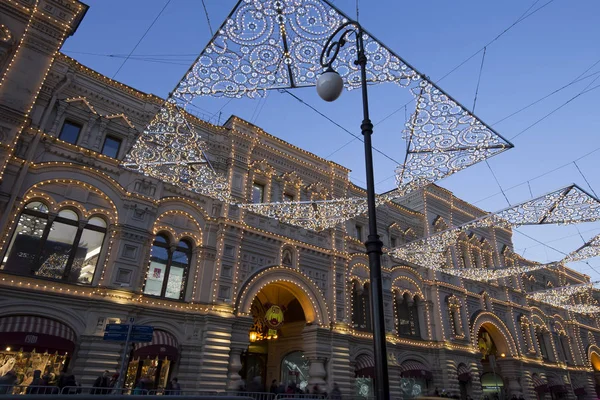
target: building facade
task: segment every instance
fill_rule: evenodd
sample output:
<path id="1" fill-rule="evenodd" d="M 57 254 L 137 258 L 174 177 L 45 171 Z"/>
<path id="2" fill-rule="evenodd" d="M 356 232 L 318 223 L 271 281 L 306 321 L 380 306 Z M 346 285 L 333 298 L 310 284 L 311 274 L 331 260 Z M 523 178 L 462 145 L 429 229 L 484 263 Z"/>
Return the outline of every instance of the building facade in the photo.
<path id="1" fill-rule="evenodd" d="M 372 388 L 373 360 L 369 296 L 369 268 L 364 249 L 367 227 L 366 215 L 322 232 L 314 232 L 276 221 L 122 168 L 120 162 L 165 101 L 103 76 L 59 52 L 63 39 L 74 32 L 87 7 L 74 0 L 9 0 L 0 3 L 0 352 L 3 358 L 0 375 L 14 368 L 22 385 L 28 384 L 35 369 L 57 374 L 68 369 L 86 386 L 104 370 L 117 371 L 122 362 L 127 362 L 126 387 L 144 378 L 152 388 L 164 387 L 169 377 L 177 377 L 184 388 L 210 391 L 236 389 L 259 376 L 263 385 L 274 380 L 327 388 L 338 382 L 344 394 L 368 397 Z M 600 378 L 600 325 L 598 319 L 531 302 L 525 292 L 589 281 L 589 277 L 565 267 L 505 278 L 485 284 L 444 274 L 383 255 L 384 300 L 392 397 L 409 398 L 419 392 L 432 395 L 436 390 L 479 399 L 498 393 L 509 396 L 522 394 L 527 399 L 595 399 Z M 365 196 L 365 191 L 349 182 L 348 169 L 291 145 L 235 116 L 219 127 L 188 115 L 189 122 L 206 137 L 212 166 L 228 178 L 233 197 L 240 203 L 322 199 Z M 379 232 L 387 249 L 469 221 L 487 213 L 433 184 L 396 203 L 378 208 Z M 448 251 L 448 264 L 460 268 L 510 266 L 523 261 L 513 250 L 510 230 L 497 227 L 477 229 L 462 236 Z M 123 361 L 123 342 L 102 340 L 108 323 L 126 323 L 133 319 L 135 324 L 154 326 L 153 342 L 134 344 Z"/>

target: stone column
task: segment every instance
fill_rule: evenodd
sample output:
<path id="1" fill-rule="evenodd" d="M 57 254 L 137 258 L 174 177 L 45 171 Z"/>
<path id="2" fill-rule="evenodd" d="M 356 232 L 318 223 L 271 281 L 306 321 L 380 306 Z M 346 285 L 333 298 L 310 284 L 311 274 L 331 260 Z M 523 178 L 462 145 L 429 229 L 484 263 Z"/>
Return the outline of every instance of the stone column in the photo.
<path id="1" fill-rule="evenodd" d="M 222 391 L 226 389 L 227 385 L 227 380 L 223 378 L 228 375 L 230 346 L 231 346 L 232 324 L 233 321 L 225 319 L 219 316 L 208 315 L 204 317 L 204 329 L 201 341 L 203 345 L 199 358 L 201 361 L 197 380 L 202 383 L 202 389 L 208 391 Z"/>
<path id="2" fill-rule="evenodd" d="M 331 358 L 327 366 L 327 371 L 329 379 L 328 392 L 330 392 L 333 387 L 334 382 L 338 384 L 344 398 L 349 397 L 354 394 L 354 388 L 353 384 L 354 376 L 354 370 L 350 364 L 350 345 L 348 336 L 333 332 L 332 335 Z"/>
<path id="3" fill-rule="evenodd" d="M 250 317 L 238 317 L 232 328 L 229 358 L 228 364 L 227 385 L 227 389 L 232 390 L 238 390 L 242 382 L 242 379 L 239 373 L 242 367 L 241 359 L 240 357 L 242 352 L 248 348 L 249 342 L 249 331 L 253 323 L 253 319 Z"/>
<path id="4" fill-rule="evenodd" d="M 327 358 L 313 357 L 309 357 L 310 364 L 309 369 L 309 382 L 310 391 L 314 385 L 319 385 L 322 391 L 326 389 L 326 381 L 327 373 L 325 369 L 325 365 L 327 361 Z"/>
<path id="5" fill-rule="evenodd" d="M 500 369 L 499 373 L 504 379 L 508 381 L 508 385 L 505 385 L 504 390 L 510 399 L 514 393 L 517 397 L 522 393 L 522 388 L 520 382 L 522 373 L 521 368 L 519 364 L 516 360 L 499 358 L 501 359 L 497 359 L 497 364 Z"/>
<path id="6" fill-rule="evenodd" d="M 232 347 L 230 352 L 228 370 L 227 378 L 228 380 L 227 389 L 232 390 L 236 390 L 240 388 L 242 381 L 242 377 L 238 374 L 242 367 L 241 359 L 240 356 L 243 350 L 239 348 Z"/>
<path id="7" fill-rule="evenodd" d="M 102 336 L 88 335 L 81 335 L 79 338 L 78 348 L 76 351 L 74 359 L 71 363 L 71 368 L 79 383 L 83 386 L 91 386 L 95 380 L 103 371 L 108 370 L 112 373 L 118 372 L 120 365 L 120 360 L 124 344 L 120 342 L 104 341 Z"/>
<path id="8" fill-rule="evenodd" d="M 314 385 L 318 384 L 322 390 L 326 389 L 327 382 L 326 381 L 327 373 L 326 366 L 327 362 L 331 357 L 331 332 L 327 329 L 321 328 L 316 325 L 307 325 L 303 331 L 304 351 L 310 362 L 309 371 L 309 383 L 311 390 Z"/>
<path id="9" fill-rule="evenodd" d="M 60 122 L 68 106 L 68 103 L 64 102 L 65 101 L 60 101 L 57 108 L 57 113 L 51 128 L 49 132 L 49 134 L 53 136 L 57 136 L 58 125 Z"/>
<path id="10" fill-rule="evenodd" d="M 192 343 L 186 343 L 181 345 L 180 352 L 180 357 L 178 363 L 177 377 L 179 382 L 185 390 L 203 389 L 203 386 L 199 379 L 199 373 L 202 362 L 202 346 L 199 342 L 199 337 L 194 333 Z"/>

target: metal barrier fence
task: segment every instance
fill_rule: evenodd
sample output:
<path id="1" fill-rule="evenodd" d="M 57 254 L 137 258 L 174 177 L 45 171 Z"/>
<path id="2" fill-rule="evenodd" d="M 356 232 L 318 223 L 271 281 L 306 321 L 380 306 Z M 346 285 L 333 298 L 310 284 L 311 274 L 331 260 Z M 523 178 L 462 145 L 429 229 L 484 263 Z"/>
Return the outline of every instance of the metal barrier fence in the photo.
<path id="1" fill-rule="evenodd" d="M 92 400 L 100 400 L 102 397 L 97 396 L 108 396 L 113 400 L 117 400 L 122 397 L 127 397 L 139 395 L 144 396 L 164 396 L 169 398 L 177 396 L 177 399 L 187 398 L 215 400 L 226 400 L 230 399 L 241 400 L 331 400 L 327 395 L 311 394 L 277 394 L 265 392 L 223 391 L 221 392 L 189 389 L 175 390 L 167 390 L 163 389 L 153 390 L 134 389 L 128 388 L 118 389 L 106 387 L 70 386 L 60 389 L 55 386 L 20 386 L 5 385 L 0 387 L 0 397 L 19 395 L 27 395 L 28 399 L 34 400 L 34 397 L 42 396 L 46 398 L 49 396 L 54 396 L 73 395 L 78 397 L 78 400 L 86 400 L 90 395 Z M 373 400 L 371 397 L 344 397 L 344 400 Z"/>

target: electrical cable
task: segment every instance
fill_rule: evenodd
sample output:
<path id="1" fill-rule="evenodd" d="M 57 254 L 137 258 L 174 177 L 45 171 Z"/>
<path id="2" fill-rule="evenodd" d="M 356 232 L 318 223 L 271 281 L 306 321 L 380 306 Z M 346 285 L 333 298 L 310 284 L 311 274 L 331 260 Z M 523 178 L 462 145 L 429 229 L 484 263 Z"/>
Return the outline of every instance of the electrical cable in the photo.
<path id="1" fill-rule="evenodd" d="M 595 192 L 593 188 L 588 180 L 578 165 L 574 160 L 573 163 L 579 172 L 590 189 L 596 198 L 598 198 L 598 196 Z"/>
<path id="2" fill-rule="evenodd" d="M 480 85 L 482 74 L 482 72 L 485 60 L 486 51 L 486 47 L 484 47 L 484 49 L 478 77 L 476 88 L 473 105 L 472 111 L 473 115 L 475 112 L 476 104 Z"/>
<path id="3" fill-rule="evenodd" d="M 536 13 L 547 6 L 555 0 L 551 0 L 546 3 L 530 13 L 531 14 L 527 14 L 540 0 L 536 0 L 515 22 L 505 29 L 502 32 L 489 42 L 462 62 L 456 66 L 447 73 L 434 82 L 438 83 L 453 73 L 481 52 L 487 47 L 496 41 L 514 27 L 518 24 Z M 412 103 L 416 99 L 412 99 L 404 105 L 394 111 L 385 117 L 374 124 L 375 127 L 380 124 L 395 114 L 399 111 L 404 107 Z"/>
<path id="4" fill-rule="evenodd" d="M 150 25 L 142 36 L 128 55 L 124 60 L 115 73 L 113 74 L 112 79 L 114 79 L 131 56 L 136 49 L 146 36 L 150 30 L 154 25 L 160 17 L 164 11 L 171 2 L 171 0 L 167 0 L 167 1 L 163 7 Z"/>
<path id="5" fill-rule="evenodd" d="M 556 171 L 571 165 L 574 161 L 578 161 L 589 156 L 590 155 L 600 151 L 600 147 L 599 147 L 583 155 L 572 161 L 570 161 L 560 166 L 548 171 L 534 177 L 505 189 L 507 191 L 514 189 L 530 182 L 536 180 Z M 476 204 L 489 199 L 502 193 L 501 192 L 497 192 L 493 194 L 481 199 L 474 202 L 471 204 Z"/>
<path id="6" fill-rule="evenodd" d="M 213 30 L 211 24 L 208 12 L 206 7 L 205 2 L 206 1 L 202 0 L 202 3 L 207 21 L 209 29 L 212 38 L 212 36 L 214 36 Z"/>
<path id="7" fill-rule="evenodd" d="M 298 97 L 286 89 L 280 89 L 280 91 L 286 93 L 294 98 L 302 104 L 311 109 L 327 120 L 358 140 L 363 142 L 363 139 L 358 136 L 347 129 L 323 113 L 311 105 L 307 103 L 302 99 Z M 394 162 L 398 165 L 400 165 L 400 162 L 394 159 L 375 147 L 372 149 L 386 158 Z"/>
<path id="8" fill-rule="evenodd" d="M 541 118 L 535 121 L 535 122 L 519 132 L 517 134 L 510 138 L 511 141 L 518 137 L 547 118 L 567 105 L 571 102 L 579 97 L 600 87 L 600 85 L 597 85 L 589 89 L 588 88 L 591 84 L 597 80 L 600 76 L 597 76 L 590 84 L 580 92 L 550 112 L 545 115 Z"/>

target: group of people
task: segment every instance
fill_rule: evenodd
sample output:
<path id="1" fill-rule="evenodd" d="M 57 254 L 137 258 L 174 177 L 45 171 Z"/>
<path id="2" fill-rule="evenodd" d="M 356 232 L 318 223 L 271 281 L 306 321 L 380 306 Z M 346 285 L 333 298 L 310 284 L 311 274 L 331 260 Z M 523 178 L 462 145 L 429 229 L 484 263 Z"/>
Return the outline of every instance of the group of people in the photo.
<path id="1" fill-rule="evenodd" d="M 59 376 L 51 372 L 42 376 L 42 370 L 34 370 L 31 381 L 25 390 L 26 394 L 56 394 L 61 393 L 70 394 L 74 394 L 78 392 L 77 388 L 78 384 L 73 374 L 69 373 L 63 373 Z M 14 388 L 17 384 L 18 378 L 17 373 L 13 370 L 9 370 L 4 376 L 0 377 L 0 394 L 12 394 Z"/>

